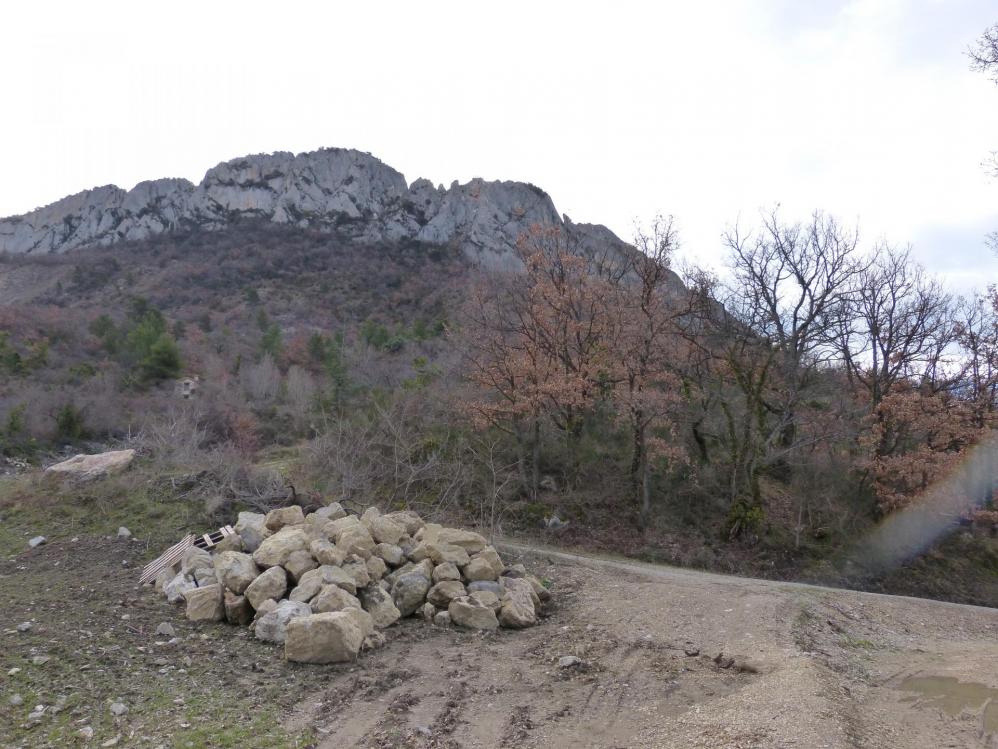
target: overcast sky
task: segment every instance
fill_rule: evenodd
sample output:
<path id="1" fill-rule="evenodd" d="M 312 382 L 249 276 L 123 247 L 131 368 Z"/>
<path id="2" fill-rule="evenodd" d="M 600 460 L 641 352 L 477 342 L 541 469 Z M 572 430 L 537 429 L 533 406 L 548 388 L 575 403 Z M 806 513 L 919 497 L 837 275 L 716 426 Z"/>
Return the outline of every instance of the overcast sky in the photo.
<path id="1" fill-rule="evenodd" d="M 661 212 L 677 216 L 687 256 L 719 264 L 723 229 L 738 219 L 745 227 L 757 221 L 760 207 L 781 203 L 788 219 L 821 208 L 859 224 L 863 238 L 913 244 L 920 260 L 961 288 L 998 280 L 998 259 L 984 246 L 984 234 L 998 227 L 998 185 L 980 165 L 998 145 L 998 87 L 970 69 L 964 51 L 998 16 L 995 0 L 731 0 L 726 2 L 282 3 L 232 2 L 35 2 L 4 7 L 0 67 L 4 111 L 0 123 L 0 216 L 21 213 L 83 189 L 111 182 L 127 188 L 144 179 L 178 175 L 197 181 L 219 161 L 250 153 L 338 146 L 367 150 L 407 175 L 445 183 L 477 177 L 530 181 L 550 192 L 559 210 L 579 221 L 604 223 L 627 239 L 634 221 Z"/>

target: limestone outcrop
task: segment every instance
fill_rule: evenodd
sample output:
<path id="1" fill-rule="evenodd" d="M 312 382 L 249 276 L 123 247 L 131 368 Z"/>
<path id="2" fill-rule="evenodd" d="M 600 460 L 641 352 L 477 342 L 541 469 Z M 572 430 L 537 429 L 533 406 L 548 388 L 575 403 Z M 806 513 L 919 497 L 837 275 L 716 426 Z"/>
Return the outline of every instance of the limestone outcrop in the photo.
<path id="1" fill-rule="evenodd" d="M 61 253 L 89 246 L 103 246 L 183 229 L 221 230 L 235 222 L 251 218 L 334 233 L 347 240 L 366 243 L 405 242 L 458 247 L 487 265 L 509 262 L 518 237 L 533 224 L 562 226 L 573 242 L 582 249 L 611 246 L 626 252 L 629 247 L 603 226 L 574 223 L 558 214 L 550 197 L 542 189 L 520 182 L 474 180 L 445 188 L 420 178 L 409 185 L 402 174 L 369 154 L 350 149 L 330 148 L 301 154 L 281 152 L 248 156 L 226 161 L 209 170 L 198 186 L 184 179 L 164 179 L 142 182 L 129 190 L 110 185 L 89 189 L 23 215 L 0 219 L 0 252 L 19 254 Z"/>

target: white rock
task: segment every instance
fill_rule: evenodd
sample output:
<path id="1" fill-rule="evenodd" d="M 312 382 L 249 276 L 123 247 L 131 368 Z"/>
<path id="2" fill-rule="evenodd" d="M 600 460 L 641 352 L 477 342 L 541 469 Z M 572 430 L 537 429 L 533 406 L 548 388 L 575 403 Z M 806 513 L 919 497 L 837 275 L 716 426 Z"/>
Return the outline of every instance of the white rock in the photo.
<path id="1" fill-rule="evenodd" d="M 254 633 L 257 639 L 278 644 L 285 642 L 288 623 L 297 618 L 311 616 L 312 612 L 309 606 L 305 603 L 283 600 L 278 603 L 275 609 L 257 620 L 254 626 Z"/>
<path id="2" fill-rule="evenodd" d="M 89 480 L 121 471 L 128 467 L 134 458 L 136 452 L 132 449 L 113 451 L 92 455 L 79 454 L 67 460 L 48 467 L 45 472 L 64 475 L 85 480 Z"/>

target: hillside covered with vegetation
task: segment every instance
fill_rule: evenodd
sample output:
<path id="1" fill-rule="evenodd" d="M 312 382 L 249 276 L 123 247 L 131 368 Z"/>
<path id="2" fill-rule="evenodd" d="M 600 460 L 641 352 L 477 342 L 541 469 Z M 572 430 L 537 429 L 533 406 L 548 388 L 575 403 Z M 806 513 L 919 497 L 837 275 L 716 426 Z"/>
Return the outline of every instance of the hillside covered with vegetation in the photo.
<path id="1" fill-rule="evenodd" d="M 412 244 L 357 244 L 332 235 L 249 221 L 222 231 L 183 232 L 54 256 L 10 256 L 1 260 L 0 447 L 10 466 L 50 462 L 55 454 L 122 444 L 140 448 L 143 470 L 182 496 L 201 495 L 216 516 L 312 494 L 458 516 L 490 530 L 707 568 L 899 588 L 921 578 L 938 595 L 990 602 L 995 592 L 993 485 L 948 489 L 962 509 L 949 523 L 963 541 L 947 533 L 929 556 L 883 575 L 848 569 L 850 543 L 940 485 L 974 448 L 993 438 L 998 387 L 998 303 L 994 289 L 957 300 L 898 247 L 861 247 L 852 229 L 819 212 L 798 223 L 773 212 L 749 231 L 726 236 L 731 272 L 722 280 L 699 268 L 682 266 L 683 284 L 677 278 L 679 238 L 669 219 L 660 218 L 636 238 L 637 253 L 576 247 L 559 227 L 534 226 L 518 241 L 518 261 L 505 270 L 482 270 L 456 249 Z"/>

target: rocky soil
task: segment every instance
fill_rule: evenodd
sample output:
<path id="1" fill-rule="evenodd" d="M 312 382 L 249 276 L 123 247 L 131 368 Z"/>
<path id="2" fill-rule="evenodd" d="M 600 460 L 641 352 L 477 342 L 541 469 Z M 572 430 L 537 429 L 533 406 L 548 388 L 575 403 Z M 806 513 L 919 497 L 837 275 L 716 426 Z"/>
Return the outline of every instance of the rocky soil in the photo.
<path id="1" fill-rule="evenodd" d="M 653 566 L 499 547 L 508 564 L 519 561 L 552 583 L 552 598 L 536 626 L 528 629 L 477 631 L 430 626 L 412 617 L 384 630 L 385 644 L 349 663 L 318 665 L 288 663 L 273 645 L 256 640 L 248 628 L 187 622 L 158 593 L 135 586 L 137 567 L 160 552 L 143 541 L 113 535 L 51 541 L 0 563 L 0 603 L 4 611 L 0 657 L 0 746 L 201 746 L 445 747 L 994 747 L 981 703 L 954 710 L 953 703 L 904 688 L 910 676 L 952 678 L 956 683 L 998 688 L 998 611 L 974 607 L 720 576 Z"/>

